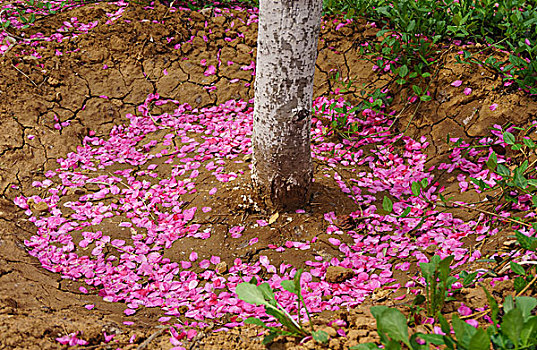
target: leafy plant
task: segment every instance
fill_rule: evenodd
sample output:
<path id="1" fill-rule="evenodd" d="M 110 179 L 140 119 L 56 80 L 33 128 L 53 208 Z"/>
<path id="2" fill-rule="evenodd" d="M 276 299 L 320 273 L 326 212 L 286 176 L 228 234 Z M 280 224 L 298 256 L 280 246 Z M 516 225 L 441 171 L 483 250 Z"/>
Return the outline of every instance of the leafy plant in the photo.
<path id="1" fill-rule="evenodd" d="M 325 12 L 329 14 L 344 13 L 346 18 L 361 16 L 375 22 L 382 29 L 378 34 L 378 43 L 364 47 L 364 53 L 369 53 L 372 57 L 372 61 L 382 69 L 392 72 L 398 83 L 405 84 L 412 81 L 412 88 L 418 97 L 423 100 L 430 99 L 423 86 L 427 86 L 428 71 L 435 61 L 431 59 L 438 50 L 437 44 L 455 39 L 478 43 L 485 47 L 478 52 L 489 55 L 484 61 L 468 50 L 464 50 L 458 61 L 462 62 L 483 64 L 503 76 L 505 81 L 513 81 L 520 87 L 532 93 L 537 93 L 537 11 L 535 11 L 535 2 L 522 0 L 402 0 L 395 2 L 387 0 L 324 0 Z M 501 61 L 494 57 L 491 47 L 511 52 L 506 60 Z"/>
<path id="2" fill-rule="evenodd" d="M 248 303 L 256 305 L 263 305 L 267 314 L 272 316 L 282 324 L 283 328 L 268 326 L 264 321 L 259 318 L 251 317 L 245 320 L 244 323 L 257 325 L 268 329 L 269 333 L 264 337 L 263 344 L 268 344 L 274 340 L 277 336 L 291 336 L 301 338 L 312 336 L 317 342 L 324 343 L 328 341 L 328 334 L 322 330 L 314 331 L 312 320 L 308 310 L 305 306 L 304 299 L 301 291 L 300 278 L 302 274 L 302 268 L 294 276 L 293 281 L 287 280 L 282 281 L 281 285 L 283 289 L 296 295 L 298 300 L 297 317 L 297 321 L 279 304 L 271 287 L 267 283 L 257 284 L 257 280 L 254 278 L 249 282 L 241 283 L 236 287 L 236 291 L 238 298 Z M 301 325 L 300 318 L 301 304 L 304 308 L 309 322 L 310 331 Z"/>
<path id="3" fill-rule="evenodd" d="M 436 317 L 440 312 L 446 301 L 450 299 L 448 293 L 453 283 L 457 281 L 456 277 L 450 275 L 451 270 L 450 265 L 454 258 L 453 256 L 449 256 L 443 259 L 436 255 L 431 258 L 429 263 L 421 263 L 419 264 L 426 283 L 425 292 L 426 290 L 426 298 L 427 314 L 432 317 Z"/>
<path id="4" fill-rule="evenodd" d="M 537 316 L 532 316 L 532 312 L 537 306 L 537 299 L 530 297 L 519 297 L 513 298 L 508 295 L 503 304 L 503 318 L 499 319 L 500 310 L 498 304 L 485 288 L 491 309 L 493 324 L 486 328 L 477 328 L 460 319 L 457 315 L 453 315 L 451 327 L 447 321 L 441 314 L 437 319 L 443 334 L 426 334 L 419 332 L 410 335 L 405 317 L 399 310 L 381 306 L 372 307 L 371 312 L 377 322 L 377 331 L 384 349 L 397 350 L 404 346 L 413 350 L 430 349 L 430 345 L 441 346 L 451 350 L 489 350 L 491 345 L 497 350 L 524 349 L 535 349 L 537 345 Z M 367 350 L 380 348 L 376 343 L 365 343 L 349 348 L 355 350 Z"/>

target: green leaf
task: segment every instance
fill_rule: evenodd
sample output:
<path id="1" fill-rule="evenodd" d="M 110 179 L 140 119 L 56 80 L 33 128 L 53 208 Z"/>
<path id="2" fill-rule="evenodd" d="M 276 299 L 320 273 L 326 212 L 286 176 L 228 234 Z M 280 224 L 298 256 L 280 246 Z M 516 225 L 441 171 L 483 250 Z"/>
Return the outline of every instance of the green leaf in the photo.
<path id="1" fill-rule="evenodd" d="M 522 189 L 526 189 L 526 188 L 528 185 L 528 181 L 524 176 L 524 171 L 522 167 L 520 167 L 515 169 L 514 174 L 513 180 L 516 186 Z"/>
<path id="2" fill-rule="evenodd" d="M 412 208 L 409 206 L 405 208 L 403 212 L 400 216 L 398 216 L 399 218 L 403 218 L 407 217 L 409 213 L 410 213 Z M 537 199 L 537 196 L 536 197 Z"/>
<path id="3" fill-rule="evenodd" d="M 472 337 L 469 344 L 469 348 L 467 349 L 476 350 L 489 350 L 490 348 L 490 341 L 489 337 L 485 331 L 483 329 L 479 328 Z"/>
<path id="4" fill-rule="evenodd" d="M 461 320 L 457 314 L 454 314 L 452 321 L 453 327 L 457 340 L 458 345 L 463 349 L 468 349 L 468 350 L 472 349 L 470 346 L 471 339 L 472 339 L 476 332 L 476 329 L 472 326 Z"/>
<path id="5" fill-rule="evenodd" d="M 257 318 L 253 317 L 250 317 L 245 320 L 244 321 L 245 324 L 250 324 L 260 326 L 268 329 L 271 327 L 269 327 L 261 320 Z"/>
<path id="6" fill-rule="evenodd" d="M 421 305 L 425 303 L 426 299 L 424 295 L 422 294 L 418 294 L 414 299 L 412 303 L 412 305 Z"/>
<path id="7" fill-rule="evenodd" d="M 263 342 L 262 340 L 263 345 L 268 345 L 273 342 L 276 337 L 280 335 L 274 331 L 272 331 L 264 337 Z"/>
<path id="8" fill-rule="evenodd" d="M 293 281 L 288 280 L 285 280 L 281 281 L 281 287 L 285 290 L 290 292 L 294 294 L 297 294 L 297 290 L 295 289 L 295 285 Z"/>
<path id="9" fill-rule="evenodd" d="M 531 315 L 532 310 L 536 307 L 537 307 L 537 299 L 536 299 L 532 297 L 523 296 L 519 296 L 515 298 L 516 303 L 516 307 L 520 309 L 521 310 L 524 322 L 526 322 Z"/>
<path id="10" fill-rule="evenodd" d="M 320 330 L 312 332 L 312 336 L 314 340 L 320 343 L 324 343 L 328 342 L 329 338 L 328 333 L 324 331 Z"/>
<path id="11" fill-rule="evenodd" d="M 436 345 L 445 345 L 445 343 L 443 335 L 437 334 L 424 334 L 420 333 L 419 332 L 418 337 L 424 340 L 429 343 Z"/>
<path id="12" fill-rule="evenodd" d="M 412 194 L 415 196 L 418 196 L 420 193 L 421 186 L 420 185 L 418 182 L 412 182 L 411 187 Z"/>
<path id="13" fill-rule="evenodd" d="M 478 273 L 476 272 L 472 272 L 474 273 L 468 274 L 463 278 L 462 283 L 465 287 L 470 285 L 474 283 Z"/>
<path id="14" fill-rule="evenodd" d="M 408 74 L 409 70 L 407 66 L 405 65 L 401 65 L 403 66 L 399 67 L 398 72 L 400 77 L 403 78 Z"/>
<path id="15" fill-rule="evenodd" d="M 487 297 L 488 302 L 491 309 L 491 312 L 492 320 L 495 326 L 497 325 L 499 311 L 499 307 L 498 304 L 487 289 L 483 286 L 483 289 Z"/>
<path id="16" fill-rule="evenodd" d="M 523 141 L 525 145 L 531 149 L 533 149 L 537 146 L 536 145 L 533 141 L 533 140 L 526 138 L 524 138 Z"/>
<path id="17" fill-rule="evenodd" d="M 427 187 L 429 183 L 427 178 L 425 178 L 421 180 L 420 183 L 421 187 L 423 188 Z"/>
<path id="18" fill-rule="evenodd" d="M 537 251 L 537 238 L 527 236 L 516 230 L 515 235 L 519 244 L 520 244 L 522 248 L 527 249 L 525 250 Z"/>
<path id="19" fill-rule="evenodd" d="M 380 349 L 375 343 L 369 342 L 371 343 L 364 343 L 353 346 L 348 349 L 352 350 L 373 350 Z"/>
<path id="20" fill-rule="evenodd" d="M 408 346 L 409 346 L 409 339 L 408 329 L 405 316 L 398 310 L 396 309 L 387 308 L 382 312 L 377 320 L 378 324 L 378 328 L 385 332 L 389 337 L 398 342 L 402 342 Z"/>
<path id="21" fill-rule="evenodd" d="M 522 277 L 518 276 L 520 277 L 516 277 L 513 282 L 515 290 L 518 293 L 523 290 L 526 286 L 528 282 Z"/>
<path id="22" fill-rule="evenodd" d="M 420 95 L 420 100 L 424 102 L 431 101 L 432 99 L 433 98 L 429 95 L 422 95 L 421 97 Z"/>
<path id="23" fill-rule="evenodd" d="M 384 195 L 382 206 L 383 208 L 386 212 L 391 213 L 393 210 L 393 203 L 389 197 L 385 196 Z"/>
<path id="24" fill-rule="evenodd" d="M 269 315 L 273 316 L 274 317 L 295 336 L 298 336 L 306 334 L 304 330 L 296 326 L 290 318 L 288 318 L 286 314 L 279 310 L 273 307 L 266 307 L 266 308 L 265 312 Z"/>
<path id="25" fill-rule="evenodd" d="M 518 344 L 520 336 L 523 326 L 522 313 L 520 309 L 516 308 L 511 310 L 504 315 L 502 319 L 501 328 L 501 332 L 505 334 L 514 344 Z"/>
<path id="26" fill-rule="evenodd" d="M 303 269 L 298 269 L 294 276 L 293 280 L 294 284 L 294 288 L 296 292 L 295 294 L 300 295 L 301 289 L 300 281 L 302 273 L 303 273 Z"/>
<path id="27" fill-rule="evenodd" d="M 261 290 L 256 286 L 250 283 L 242 283 L 236 286 L 236 293 L 238 298 L 250 304 L 259 305 L 270 305 L 265 299 L 263 294 Z"/>
<path id="28" fill-rule="evenodd" d="M 261 292 L 264 298 L 270 305 L 274 306 L 276 305 L 275 296 L 273 291 L 269 285 L 268 283 L 263 283 L 257 287 Z"/>
<path id="29" fill-rule="evenodd" d="M 513 145 L 515 142 L 515 138 L 513 134 L 509 132 L 506 131 L 502 133 L 504 141 L 505 142 L 510 145 Z"/>
<path id="30" fill-rule="evenodd" d="M 502 176 L 504 178 L 510 177 L 511 173 L 511 171 L 504 165 L 500 163 L 501 164 L 497 164 L 497 169 L 496 169 L 498 174 Z"/>
<path id="31" fill-rule="evenodd" d="M 518 275 L 525 276 L 526 272 L 524 268 L 519 264 L 515 262 L 511 261 L 510 264 L 511 269 L 514 273 Z"/>
<path id="32" fill-rule="evenodd" d="M 489 157 L 486 163 L 487 166 L 490 170 L 495 171 L 497 166 L 497 156 L 495 152 L 492 152 Z"/>
<path id="33" fill-rule="evenodd" d="M 524 346 L 536 345 L 537 343 L 537 316 L 532 316 L 534 317 L 529 318 L 527 322 L 525 322 L 524 327 L 520 335 L 521 345 Z"/>
<path id="34" fill-rule="evenodd" d="M 440 315 L 438 317 L 442 332 L 448 334 L 451 332 L 451 328 L 448 323 L 444 316 Z"/>

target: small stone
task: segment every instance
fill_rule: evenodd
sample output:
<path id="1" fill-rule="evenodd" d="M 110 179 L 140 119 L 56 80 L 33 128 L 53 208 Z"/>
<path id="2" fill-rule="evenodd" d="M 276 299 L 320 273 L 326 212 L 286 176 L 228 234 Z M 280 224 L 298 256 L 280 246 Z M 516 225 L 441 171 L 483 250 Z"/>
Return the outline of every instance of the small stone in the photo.
<path id="1" fill-rule="evenodd" d="M 226 273 L 228 269 L 227 264 L 225 261 L 222 261 L 216 265 L 216 269 L 217 274 L 224 274 Z"/>
<path id="2" fill-rule="evenodd" d="M 439 249 L 438 246 L 433 244 L 433 245 L 430 246 L 425 249 L 425 251 L 427 254 L 434 255 L 438 250 Z"/>
<path id="3" fill-rule="evenodd" d="M 60 81 L 57 79 L 53 77 L 49 77 L 47 81 L 49 85 L 54 86 L 56 86 L 60 85 Z"/>
<path id="4" fill-rule="evenodd" d="M 323 326 L 318 328 L 320 329 L 318 330 L 326 332 L 330 338 L 336 337 L 337 335 L 337 333 L 335 329 L 331 327 L 327 326 Z"/>
<path id="5" fill-rule="evenodd" d="M 36 203 L 33 205 L 33 209 L 38 210 L 36 211 L 43 212 L 48 211 L 49 207 L 45 202 L 41 201 L 41 202 Z"/>
<path id="6" fill-rule="evenodd" d="M 325 277 L 326 281 L 330 283 L 340 283 L 353 277 L 355 272 L 351 269 L 346 268 L 339 266 L 329 266 L 327 269 Z"/>

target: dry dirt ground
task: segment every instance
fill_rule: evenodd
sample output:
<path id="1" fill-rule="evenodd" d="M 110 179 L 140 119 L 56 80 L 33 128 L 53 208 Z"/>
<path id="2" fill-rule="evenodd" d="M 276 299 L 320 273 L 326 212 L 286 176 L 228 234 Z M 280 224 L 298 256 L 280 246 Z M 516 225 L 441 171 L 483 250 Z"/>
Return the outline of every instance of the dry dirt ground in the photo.
<path id="1" fill-rule="evenodd" d="M 244 12 L 233 11 L 224 17 L 213 17 L 211 12 L 170 11 L 162 5 L 149 10 L 135 4 L 127 6 L 120 20 L 112 25 L 104 25 L 105 14 L 116 10 L 115 5 L 97 4 L 67 11 L 38 21 L 39 30 L 49 36 L 68 18 L 77 17 L 87 22 L 101 20 L 89 33 L 61 42 L 39 42 L 36 49 L 42 57 L 37 59 L 27 54 L 28 46 L 15 46 L 0 61 L 0 349 L 54 349 L 67 347 L 54 340 L 59 336 L 78 331 L 89 344 L 80 349 L 163 349 L 171 347 L 167 330 L 156 320 L 163 314 L 157 309 L 145 309 L 137 313 L 134 326 L 125 325 L 124 305 L 106 302 L 98 295 L 81 293 L 78 288 L 83 284 L 65 279 L 42 268 L 38 260 L 30 256 L 23 242 L 35 232 L 35 227 L 13 202 L 15 197 L 37 193 L 31 182 L 44 179 L 44 173 L 57 168 L 57 159 L 73 151 L 92 130 L 97 136 L 107 135 L 114 125 L 124 123 L 127 112 L 135 114 L 148 95 L 154 93 L 189 104 L 195 108 L 210 107 L 232 99 L 250 100 L 253 96 L 253 77 L 250 70 L 239 70 L 256 59 L 256 25 L 241 25 L 237 18 L 248 19 Z M 458 65 L 453 58 L 458 48 L 446 48 L 442 57 L 443 65 L 431 87 L 432 102 L 405 106 L 406 94 L 395 91 L 396 128 L 402 131 L 409 124 L 408 134 L 415 137 L 426 136 L 431 144 L 427 151 L 432 166 L 447 157 L 446 133 L 469 140 L 486 135 L 493 124 L 504 124 L 509 121 L 521 126 L 537 118 L 536 100 L 514 89 L 504 88 L 499 77 L 480 67 Z M 343 93 L 349 101 L 358 101 L 360 87 L 391 86 L 387 77 L 373 72 L 372 67 L 359 53 L 360 44 L 367 40 L 375 40 L 375 30 L 361 21 L 336 31 L 334 23 L 326 23 L 322 31 L 315 82 L 315 96 L 329 96 L 339 85 L 333 78 L 336 71 L 352 80 L 355 88 Z M 353 310 L 321 315 L 317 322 L 322 325 L 335 318 L 346 320 L 347 339 L 334 338 L 328 346 L 334 349 L 342 349 L 360 342 L 370 341 L 376 337 L 374 322 L 368 311 L 368 306 L 382 302 L 392 304 L 385 297 L 377 295 L 367 299 L 363 305 Z M 262 349 L 257 329 L 242 327 L 213 334 L 209 328 L 185 344 L 190 349 Z M 316 213 L 329 211 L 344 212 L 352 204 L 336 187 L 319 186 Z M 229 187 L 220 204 L 212 203 L 215 210 L 233 218 L 223 226 L 256 218 L 241 213 L 242 194 Z M 259 255 L 245 247 L 226 247 L 224 253 L 217 239 L 203 247 L 203 254 L 222 253 L 224 260 Z M 199 60 L 207 59 L 208 64 L 215 64 L 217 54 L 223 62 L 234 61 L 235 65 L 222 67 L 216 75 L 206 76 Z M 272 252 L 270 258 L 301 266 L 305 258 L 301 254 Z M 327 228 L 320 215 L 307 221 L 293 217 L 295 225 L 306 225 L 316 232 Z M 471 289 L 466 302 L 476 307 L 484 305 L 483 294 Z M 490 240 L 483 248 L 483 256 L 502 247 L 502 236 Z M 461 80 L 474 91 L 469 97 L 449 85 L 455 80 Z M 290 340 L 281 339 L 270 348 L 304 348 Z M 279 239 L 283 241 L 294 234 L 282 220 Z M 186 254 L 196 242 L 186 240 L 183 246 L 170 254 Z M 231 43 L 223 39 L 229 32 L 245 34 Z M 452 175 L 436 174 L 446 185 L 454 181 Z M 195 40 L 177 50 L 173 46 L 193 36 Z M 116 335 L 112 343 L 105 344 L 103 332 Z M 496 288 L 497 294 L 508 293 L 509 289 L 499 283 Z M 488 108 L 493 102 L 500 105 L 494 112 Z M 88 304 L 95 304 L 94 311 L 83 307 Z M 58 130 L 54 124 L 68 122 Z M 311 340 L 304 347 L 315 348 Z M 331 335 L 336 330 L 325 327 Z M 474 213 L 460 213 L 470 217 Z"/>

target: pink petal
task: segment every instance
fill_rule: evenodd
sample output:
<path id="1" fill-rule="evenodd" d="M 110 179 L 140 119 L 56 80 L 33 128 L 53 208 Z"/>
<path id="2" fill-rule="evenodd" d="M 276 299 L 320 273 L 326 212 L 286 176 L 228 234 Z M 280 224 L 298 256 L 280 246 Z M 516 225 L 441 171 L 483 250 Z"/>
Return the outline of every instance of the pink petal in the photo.
<path id="1" fill-rule="evenodd" d="M 461 86 L 462 82 L 461 80 L 457 80 L 451 83 L 451 85 L 455 87 L 457 87 Z"/>

